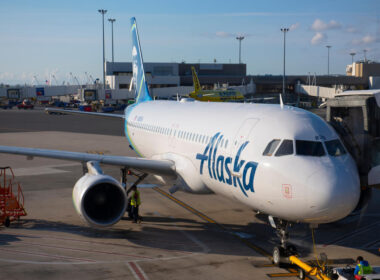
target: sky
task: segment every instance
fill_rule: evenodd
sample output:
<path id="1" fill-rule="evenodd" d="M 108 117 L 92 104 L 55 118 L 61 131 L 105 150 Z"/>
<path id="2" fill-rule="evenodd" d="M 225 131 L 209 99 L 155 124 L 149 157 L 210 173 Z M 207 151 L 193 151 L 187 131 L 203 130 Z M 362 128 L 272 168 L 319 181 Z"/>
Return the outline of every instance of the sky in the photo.
<path id="1" fill-rule="evenodd" d="M 205 0 L 201 1 L 143 0 L 136 1 L 124 0 L 75 0 L 56 1 L 50 0 L 16 0 L 1 2 L 0 33 L 0 84 L 35 84 L 50 80 L 52 84 L 75 83 L 73 77 L 84 83 L 89 75 L 94 78 L 102 78 L 102 17 L 97 9 L 106 9 L 105 26 L 106 60 L 111 61 L 111 25 L 107 19 L 115 17 L 114 30 L 115 62 L 131 61 L 130 18 L 134 16 L 137 20 L 144 62 L 164 62 L 211 63 L 215 60 L 219 63 L 238 63 L 239 44 L 235 37 L 242 34 L 245 38 L 242 42 L 242 62 L 247 64 L 247 75 L 283 74 L 283 44 L 284 36 L 280 29 L 289 27 L 290 31 L 286 35 L 286 73 L 292 75 L 313 73 L 320 74 L 327 74 L 327 45 L 331 45 L 330 54 L 330 74 L 345 74 L 346 65 L 351 63 L 350 52 L 356 52 L 355 61 L 365 58 L 363 50 L 367 50 L 367 59 L 380 61 L 380 0 L 363 0 L 359 1 L 343 0 L 269 0 L 261 1 L 245 0 L 223 1 Z"/>

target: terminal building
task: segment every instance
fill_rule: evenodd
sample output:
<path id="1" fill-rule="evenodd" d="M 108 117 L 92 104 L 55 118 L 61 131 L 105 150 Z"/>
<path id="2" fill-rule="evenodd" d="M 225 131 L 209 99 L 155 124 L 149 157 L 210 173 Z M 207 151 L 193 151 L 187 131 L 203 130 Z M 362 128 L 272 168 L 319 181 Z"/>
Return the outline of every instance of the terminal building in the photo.
<path id="1" fill-rule="evenodd" d="M 246 64 L 193 63 L 172 63 L 150 62 L 144 62 L 144 68 L 148 84 L 150 88 L 161 88 L 189 86 L 193 86 L 191 67 L 194 66 L 197 72 L 201 85 L 207 88 L 212 88 L 216 83 L 224 84 L 228 84 L 231 86 L 236 86 L 241 85 L 244 78 L 246 78 Z M 106 62 L 106 82 L 110 89 L 129 89 L 132 77 L 132 62 Z"/>
<path id="2" fill-rule="evenodd" d="M 200 83 L 204 89 L 213 89 L 216 85 L 223 86 L 236 87 L 245 94 L 262 93 L 261 94 L 282 92 L 282 87 L 283 75 L 247 75 L 247 64 L 193 63 L 174 63 L 146 62 L 144 65 L 147 81 L 149 86 L 152 90 L 153 95 L 159 96 L 158 92 L 163 92 L 165 87 L 169 95 L 175 92 L 183 95 L 192 91 L 193 83 L 191 69 L 193 65 L 197 72 Z M 380 76 L 380 63 L 370 65 L 365 65 L 363 70 L 354 73 L 364 73 L 364 75 L 352 75 L 347 72 L 347 75 L 286 75 L 286 91 L 290 93 L 295 93 L 298 85 L 312 85 L 321 87 L 334 88 L 334 90 L 363 89 L 375 88 L 379 86 L 374 81 L 373 76 Z M 110 89 L 115 90 L 129 89 L 132 76 L 132 66 L 131 62 L 106 62 L 106 84 Z M 241 85 L 246 85 L 250 83 L 254 83 L 254 90 L 247 90 Z M 360 66 L 357 62 L 356 67 Z"/>
<path id="3" fill-rule="evenodd" d="M 173 98 L 177 96 L 186 96 L 194 90 L 191 67 L 195 67 L 201 85 L 204 89 L 223 88 L 233 88 L 249 98 L 255 95 L 260 97 L 277 96 L 282 91 L 283 75 L 247 75 L 247 65 L 230 63 L 189 63 L 159 62 L 146 62 L 144 66 L 147 82 L 153 98 Z M 134 98 L 134 91 L 129 91 L 132 78 L 132 62 L 106 62 L 106 90 L 101 83 L 72 86 L 53 86 L 49 85 L 31 86 L 0 87 L 0 98 L 16 99 L 33 98 L 40 101 L 53 99 L 60 96 L 74 96 L 85 101 L 107 100 L 107 102 L 116 102 L 116 100 L 128 100 Z M 321 98 L 333 98 L 337 93 L 348 90 L 380 89 L 380 63 L 369 61 L 359 61 L 347 66 L 346 75 L 289 75 L 285 77 L 286 92 L 288 97 L 307 96 Z"/>

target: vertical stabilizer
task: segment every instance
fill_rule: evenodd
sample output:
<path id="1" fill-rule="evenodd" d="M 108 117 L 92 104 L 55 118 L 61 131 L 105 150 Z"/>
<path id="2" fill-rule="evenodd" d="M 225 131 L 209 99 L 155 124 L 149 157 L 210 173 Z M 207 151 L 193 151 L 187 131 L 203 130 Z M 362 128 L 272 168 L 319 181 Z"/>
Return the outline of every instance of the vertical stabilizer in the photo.
<path id="1" fill-rule="evenodd" d="M 192 66 L 191 68 L 192 72 L 193 80 L 194 87 L 194 91 L 197 92 L 201 90 L 200 81 L 199 83 L 198 77 L 195 70 L 195 67 Z"/>
<path id="2" fill-rule="evenodd" d="M 144 69 L 143 66 L 143 59 L 140 44 L 136 21 L 134 17 L 131 20 L 131 26 L 132 48 L 132 59 L 133 77 L 131 82 L 135 89 L 135 102 L 138 103 L 150 100 L 152 99 L 149 93 L 148 87 L 146 82 Z"/>

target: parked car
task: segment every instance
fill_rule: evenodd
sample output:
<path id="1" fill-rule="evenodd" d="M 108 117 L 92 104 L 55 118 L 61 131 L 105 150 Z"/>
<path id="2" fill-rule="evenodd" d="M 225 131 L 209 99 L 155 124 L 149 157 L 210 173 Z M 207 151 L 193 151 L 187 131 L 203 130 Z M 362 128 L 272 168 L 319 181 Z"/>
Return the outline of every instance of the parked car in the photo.
<path id="1" fill-rule="evenodd" d="M 102 107 L 102 111 L 105 113 L 110 113 L 115 111 L 115 108 L 112 106 L 106 105 Z"/>
<path id="2" fill-rule="evenodd" d="M 5 109 L 12 109 L 15 104 L 12 102 L 8 100 L 4 101 L 0 101 L 0 108 Z"/>
<path id="3" fill-rule="evenodd" d="M 34 109 L 34 105 L 28 100 L 24 100 L 23 102 L 17 105 L 17 108 L 20 109 Z"/>
<path id="4" fill-rule="evenodd" d="M 90 112 L 92 111 L 92 106 L 90 105 L 80 105 L 79 107 L 79 111 L 83 111 Z"/>

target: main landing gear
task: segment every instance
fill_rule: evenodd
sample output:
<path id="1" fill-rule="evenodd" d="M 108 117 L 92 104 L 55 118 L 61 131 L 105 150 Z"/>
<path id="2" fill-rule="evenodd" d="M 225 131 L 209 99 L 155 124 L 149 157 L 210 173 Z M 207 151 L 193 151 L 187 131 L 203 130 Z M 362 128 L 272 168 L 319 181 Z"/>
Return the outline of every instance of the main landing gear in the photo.
<path id="1" fill-rule="evenodd" d="M 280 239 L 281 245 L 277 246 L 274 247 L 272 256 L 274 260 L 272 260 L 275 265 L 280 265 L 287 262 L 289 256 L 296 255 L 297 253 L 296 247 L 293 245 L 287 245 L 287 241 L 289 237 L 288 230 L 289 223 L 286 221 L 279 219 L 275 222 L 274 218 L 271 216 L 269 216 L 269 221 L 272 227 L 276 229 L 277 234 Z"/>
<path id="2" fill-rule="evenodd" d="M 125 189 L 127 194 L 128 195 L 133 186 L 136 186 L 142 182 L 148 175 L 147 173 L 138 173 L 131 170 L 126 167 L 124 167 L 120 169 L 120 174 L 121 176 L 120 181 L 122 185 Z M 127 175 L 132 176 L 137 178 L 135 182 L 128 188 L 127 187 Z"/>

